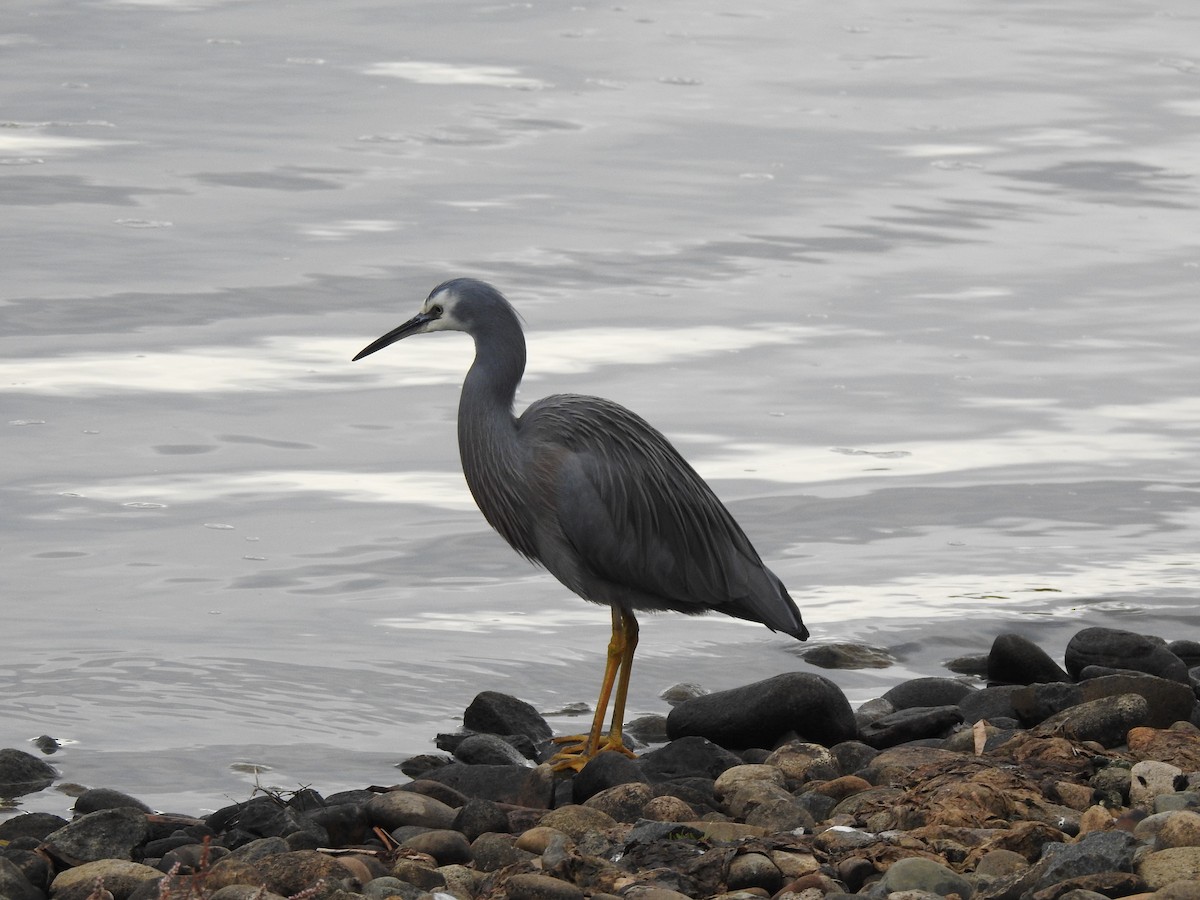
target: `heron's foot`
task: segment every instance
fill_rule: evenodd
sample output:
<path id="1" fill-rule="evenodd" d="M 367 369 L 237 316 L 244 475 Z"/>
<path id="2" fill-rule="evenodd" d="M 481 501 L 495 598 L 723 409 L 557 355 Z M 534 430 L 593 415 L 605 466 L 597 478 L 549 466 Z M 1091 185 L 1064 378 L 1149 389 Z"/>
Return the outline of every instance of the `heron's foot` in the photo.
<path id="1" fill-rule="evenodd" d="M 553 744 L 560 745 L 560 749 L 548 760 L 554 771 L 560 773 L 569 771 L 578 772 L 593 758 L 601 753 L 611 751 L 621 753 L 633 759 L 636 755 L 625 746 L 620 735 L 602 735 L 595 750 L 589 752 L 589 734 L 559 736 L 552 739 Z"/>

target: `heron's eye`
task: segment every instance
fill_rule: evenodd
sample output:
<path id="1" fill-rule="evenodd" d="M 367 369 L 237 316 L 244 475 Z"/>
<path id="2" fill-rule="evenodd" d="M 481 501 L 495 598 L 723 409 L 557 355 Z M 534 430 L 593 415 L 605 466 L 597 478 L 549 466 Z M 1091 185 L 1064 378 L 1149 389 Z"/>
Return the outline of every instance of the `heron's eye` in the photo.
<path id="1" fill-rule="evenodd" d="M 443 314 L 443 307 L 439 304 L 431 306 L 429 310 L 429 314 L 435 317 L 440 318 Z"/>

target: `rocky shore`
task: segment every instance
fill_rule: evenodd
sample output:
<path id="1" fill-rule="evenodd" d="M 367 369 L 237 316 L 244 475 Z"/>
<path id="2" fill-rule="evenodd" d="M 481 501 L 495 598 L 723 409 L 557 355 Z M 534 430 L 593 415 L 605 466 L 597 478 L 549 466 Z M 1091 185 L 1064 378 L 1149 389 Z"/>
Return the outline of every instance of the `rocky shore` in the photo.
<path id="1" fill-rule="evenodd" d="M 1200 643 L 1090 627 L 1072 637 L 1061 665 L 1024 637 L 1000 634 L 987 655 L 947 664 L 957 675 L 908 680 L 855 711 L 831 679 L 811 672 L 790 673 L 732 690 L 682 698 L 667 716 L 636 720 L 629 730 L 652 746 L 635 758 L 603 753 L 574 776 L 555 775 L 546 764 L 551 729 L 534 709 L 516 698 L 485 691 L 465 711 L 462 733 L 438 736 L 440 752 L 406 760 L 400 767 L 410 782 L 321 796 L 314 790 L 262 794 L 202 818 L 156 812 L 119 792 L 95 787 L 77 798 L 72 821 L 44 813 L 19 814 L 0 823 L 0 900 L 150 900 L 156 898 L 343 900 L 512 898 L 518 900 L 765 898 L 796 900 L 975 898 L 982 900 L 1096 900 L 1123 897 L 1200 900 Z M 31 753 L 0 750 L 0 795 L 14 797 L 46 787 L 58 774 Z M 845 667 L 856 649 L 817 647 L 811 662 Z"/>

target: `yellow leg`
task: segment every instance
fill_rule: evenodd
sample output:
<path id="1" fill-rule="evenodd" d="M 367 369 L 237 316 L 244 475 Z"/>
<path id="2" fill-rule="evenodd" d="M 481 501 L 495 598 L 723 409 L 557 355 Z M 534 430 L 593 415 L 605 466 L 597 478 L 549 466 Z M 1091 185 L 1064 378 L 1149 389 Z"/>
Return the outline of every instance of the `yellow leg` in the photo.
<path id="1" fill-rule="evenodd" d="M 603 751 L 612 750 L 633 756 L 622 742 L 622 727 L 633 657 L 638 641 L 638 625 L 632 613 L 612 607 L 612 636 L 609 643 L 605 670 L 591 728 L 587 736 L 581 735 L 562 736 L 554 739 L 555 743 L 565 745 L 550 760 L 557 771 L 572 769 L 578 771 L 593 757 Z M 612 722 L 607 736 L 602 735 L 604 720 L 615 683 L 616 689 Z"/>

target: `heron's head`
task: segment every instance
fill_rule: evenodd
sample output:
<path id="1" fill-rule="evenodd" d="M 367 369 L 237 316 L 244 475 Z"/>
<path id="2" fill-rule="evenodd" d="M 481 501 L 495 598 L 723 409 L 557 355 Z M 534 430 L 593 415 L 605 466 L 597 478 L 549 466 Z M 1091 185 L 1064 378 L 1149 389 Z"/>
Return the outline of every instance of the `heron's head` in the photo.
<path id="1" fill-rule="evenodd" d="M 378 338 L 352 358 L 356 361 L 408 336 L 437 331 L 460 331 L 473 334 L 489 316 L 505 311 L 512 311 L 508 301 L 491 285 L 472 278 L 457 278 L 442 283 L 431 291 L 418 313 L 406 322 Z"/>

